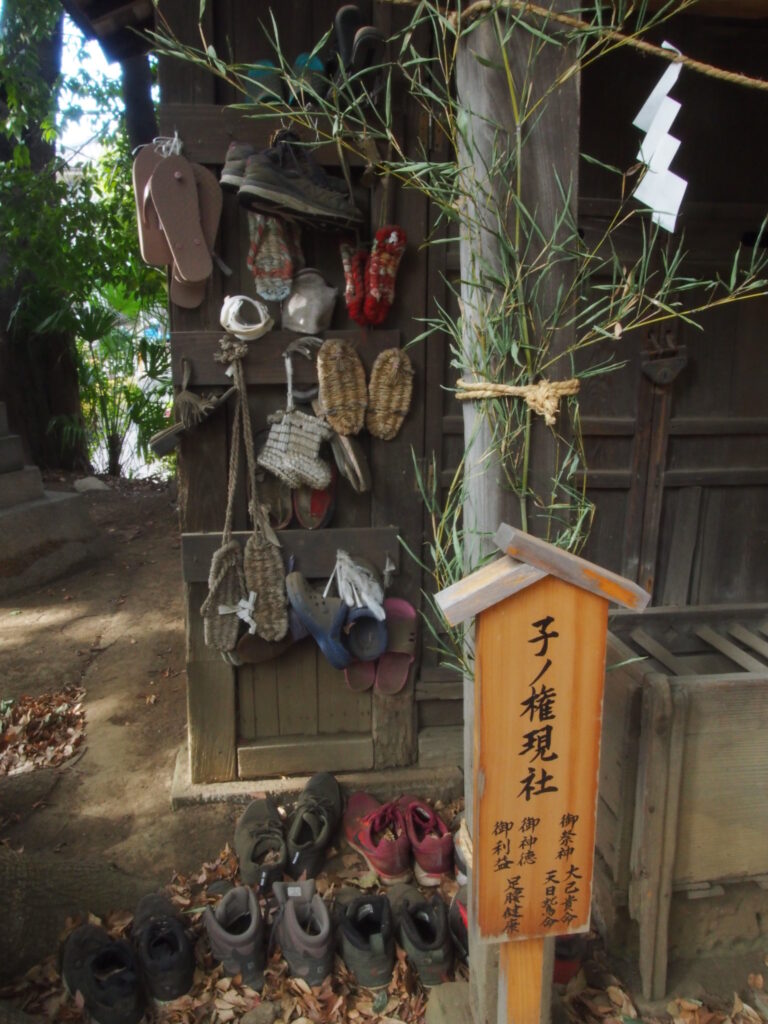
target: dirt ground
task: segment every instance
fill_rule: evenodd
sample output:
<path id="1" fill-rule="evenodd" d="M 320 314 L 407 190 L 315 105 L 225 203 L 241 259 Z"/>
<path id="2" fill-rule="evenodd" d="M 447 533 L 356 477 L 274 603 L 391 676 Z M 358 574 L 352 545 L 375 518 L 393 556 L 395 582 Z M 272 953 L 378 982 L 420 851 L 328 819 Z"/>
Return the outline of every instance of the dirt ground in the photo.
<path id="1" fill-rule="evenodd" d="M 63 859 L 102 858 L 130 872 L 168 882 L 173 871 L 189 872 L 214 855 L 232 838 L 238 808 L 221 804 L 170 811 L 170 786 L 176 753 L 185 737 L 184 629 L 178 522 L 172 489 L 164 484 L 117 482 L 110 491 L 84 495 L 95 528 L 105 539 L 105 553 L 99 560 L 48 585 L 0 602 L 0 662 L 3 667 L 1 697 L 17 697 L 79 683 L 86 689 L 87 736 L 83 755 L 61 769 L 33 773 L 24 785 L 33 785 L 33 800 L 13 801 L 13 789 L 2 791 L 0 840 L 29 852 L 55 852 Z M 48 489 L 71 487 L 71 480 L 47 479 Z"/>

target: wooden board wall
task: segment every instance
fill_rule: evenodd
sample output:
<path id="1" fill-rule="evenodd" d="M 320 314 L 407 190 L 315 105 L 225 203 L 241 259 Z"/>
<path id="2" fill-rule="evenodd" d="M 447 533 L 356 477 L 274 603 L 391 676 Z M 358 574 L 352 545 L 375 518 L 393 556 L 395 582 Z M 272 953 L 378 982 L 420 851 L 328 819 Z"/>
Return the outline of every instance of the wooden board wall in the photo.
<path id="1" fill-rule="evenodd" d="M 241 775 L 307 770 L 315 755 L 306 738 L 326 736 L 326 769 L 384 767 L 411 763 L 416 753 L 413 677 L 398 695 L 350 694 L 340 674 L 329 669 L 313 644 L 302 644 L 271 665 L 234 670 L 203 649 L 198 611 L 205 585 L 191 579 L 187 585 L 191 775 L 197 782 L 234 776 L 238 768 Z M 408 352 L 415 369 L 414 402 L 403 428 L 394 442 L 375 441 L 362 434 L 374 481 L 370 494 L 356 495 L 345 480 L 339 480 L 334 528 L 396 527 L 408 547 L 418 552 L 422 538 L 422 507 L 416 490 L 411 451 L 422 456 L 424 425 L 425 351 L 417 346 Z M 238 117 L 222 105 L 243 100 L 231 86 L 188 64 L 163 57 L 160 69 L 162 130 L 188 137 L 187 155 L 220 170 L 227 142 L 238 135 Z M 217 250 L 232 272 L 227 278 L 216 268 L 202 308 L 187 312 L 171 306 L 175 381 L 179 383 L 181 349 L 194 357 L 193 387 L 224 383 L 208 379 L 215 371 L 210 356 L 219 334 L 218 316 L 224 294 L 256 294 L 245 262 L 248 246 L 247 220 L 234 194 L 226 193 Z M 417 192 L 396 193 L 392 219 L 406 227 L 410 243 L 399 272 L 395 303 L 383 331 L 368 332 L 349 320 L 342 298 L 338 300 L 330 333 L 349 332 L 369 369 L 376 352 L 388 345 L 404 345 L 421 331 L 427 303 L 427 257 L 418 247 L 427 232 L 427 203 Z M 181 522 L 183 533 L 220 532 L 223 523 L 232 411 L 229 407 L 183 440 L 179 460 Z M 270 4 L 245 0 L 217 0 L 206 5 L 202 28 L 206 40 L 234 61 L 255 61 L 271 53 L 265 30 L 270 24 Z M 310 5 L 293 0 L 271 8 L 287 59 L 310 50 L 331 25 L 338 4 L 325 0 Z M 307 265 L 318 268 L 343 297 L 343 276 L 336 234 L 304 229 L 302 242 Z M 249 401 L 255 429 L 262 437 L 267 414 L 285 403 L 280 359 L 274 373 L 249 372 Z M 159 12 L 182 40 L 199 47 L 198 6 L 181 0 L 160 0 Z M 390 592 L 420 606 L 421 568 L 406 556 Z M 359 4 L 390 35 L 398 17 L 385 5 Z M 414 138 L 421 128 L 415 113 L 402 103 L 402 136 Z M 380 186 L 370 193 L 370 226 L 375 231 L 382 207 Z M 245 491 L 239 486 L 234 528 L 247 529 Z M 267 137 L 267 126 L 250 121 L 244 136 Z M 331 162 L 339 163 L 335 150 L 322 151 Z M 334 766 L 334 737 L 339 764 Z"/>

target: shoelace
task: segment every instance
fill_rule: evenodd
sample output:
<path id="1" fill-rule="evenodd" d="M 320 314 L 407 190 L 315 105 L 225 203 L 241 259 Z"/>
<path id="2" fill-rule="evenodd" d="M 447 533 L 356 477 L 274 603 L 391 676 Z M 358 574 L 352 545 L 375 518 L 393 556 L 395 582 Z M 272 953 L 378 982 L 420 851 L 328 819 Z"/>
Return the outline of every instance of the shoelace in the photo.
<path id="1" fill-rule="evenodd" d="M 397 835 L 404 832 L 404 822 L 402 814 L 397 805 L 397 801 L 393 800 L 380 806 L 363 817 L 363 821 L 370 826 L 372 833 L 380 833 L 389 828 Z"/>

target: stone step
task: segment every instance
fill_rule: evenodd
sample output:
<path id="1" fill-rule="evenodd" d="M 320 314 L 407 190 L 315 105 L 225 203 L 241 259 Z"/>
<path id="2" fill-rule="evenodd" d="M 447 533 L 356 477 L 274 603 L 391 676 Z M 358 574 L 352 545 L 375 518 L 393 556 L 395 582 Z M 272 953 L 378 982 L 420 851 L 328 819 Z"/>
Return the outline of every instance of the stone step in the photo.
<path id="1" fill-rule="evenodd" d="M 95 552 L 94 529 L 88 515 L 87 508 L 81 495 L 65 492 L 45 492 L 43 497 L 0 510 L 0 598 L 30 587 L 37 586 L 67 571 L 90 556 Z"/>
<path id="2" fill-rule="evenodd" d="M 6 436 L 0 436 L 0 474 L 19 470 L 23 468 L 24 464 L 24 457 L 21 437 L 17 435 L 6 434 Z"/>
<path id="3" fill-rule="evenodd" d="M 39 468 L 35 466 L 26 466 L 21 469 L 0 474 L 0 509 L 43 498 L 44 494 L 43 482 Z"/>
<path id="4" fill-rule="evenodd" d="M 0 437 L 6 436 L 9 432 L 9 429 L 6 403 L 0 401 Z"/>

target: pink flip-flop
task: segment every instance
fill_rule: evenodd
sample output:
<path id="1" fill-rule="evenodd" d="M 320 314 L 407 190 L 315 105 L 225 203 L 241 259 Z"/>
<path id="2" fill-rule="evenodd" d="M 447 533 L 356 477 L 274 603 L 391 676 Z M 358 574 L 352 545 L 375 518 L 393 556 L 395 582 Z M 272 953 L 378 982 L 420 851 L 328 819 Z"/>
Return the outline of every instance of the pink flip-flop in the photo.
<path id="1" fill-rule="evenodd" d="M 417 612 L 409 602 L 399 598 L 386 598 L 383 603 L 386 614 L 386 623 L 388 635 L 387 649 L 378 660 L 375 678 L 375 686 L 378 692 L 388 695 L 396 694 L 405 686 L 408 679 L 410 667 L 414 660 L 417 635 Z"/>

